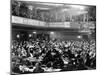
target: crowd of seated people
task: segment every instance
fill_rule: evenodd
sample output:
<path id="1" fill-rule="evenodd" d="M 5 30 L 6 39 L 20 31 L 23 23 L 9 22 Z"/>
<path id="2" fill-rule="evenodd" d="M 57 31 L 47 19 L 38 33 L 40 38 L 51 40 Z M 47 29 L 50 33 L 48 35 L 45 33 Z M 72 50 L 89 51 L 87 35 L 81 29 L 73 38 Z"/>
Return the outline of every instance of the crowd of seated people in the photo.
<path id="1" fill-rule="evenodd" d="M 43 11 L 39 9 L 34 8 L 33 7 L 31 11 L 29 7 L 25 2 L 16 1 L 12 1 L 12 14 L 13 16 L 17 16 L 27 18 L 39 20 L 43 21 L 46 20 L 44 21 L 49 21 L 50 18 L 47 17 L 49 17 L 48 14 L 50 14 L 46 11 Z M 42 15 L 42 14 L 44 13 L 44 19 Z M 53 18 L 53 20 L 54 20 L 54 19 Z"/>
<path id="2" fill-rule="evenodd" d="M 37 38 L 36 40 L 32 39 L 30 39 L 26 41 L 22 41 L 12 40 L 11 51 L 11 66 L 12 72 L 17 73 L 39 73 L 46 72 L 63 71 L 67 71 L 82 70 L 95 69 L 96 67 L 96 44 L 95 40 L 87 41 L 83 41 L 71 40 L 63 41 L 55 39 L 56 40 L 42 40 Z"/>
<path id="3" fill-rule="evenodd" d="M 26 18 L 38 20 L 42 21 L 51 22 L 62 22 L 63 21 L 62 18 L 57 19 L 54 17 L 57 17 L 49 12 L 50 11 L 45 10 L 37 9 L 37 7 L 30 8 L 29 5 L 22 1 L 20 1 L 12 0 L 12 6 L 11 4 L 12 8 L 12 15 Z M 88 21 L 96 21 L 95 14 L 95 12 L 91 12 L 91 11 L 95 11 L 95 8 L 90 9 L 92 10 L 89 9 L 90 18 L 89 16 Z M 65 21 L 70 21 L 75 20 L 75 22 L 78 22 L 83 21 L 82 18 L 84 15 L 80 15 L 82 16 L 78 16 L 77 18 L 70 20 L 70 17 L 65 17 Z"/>

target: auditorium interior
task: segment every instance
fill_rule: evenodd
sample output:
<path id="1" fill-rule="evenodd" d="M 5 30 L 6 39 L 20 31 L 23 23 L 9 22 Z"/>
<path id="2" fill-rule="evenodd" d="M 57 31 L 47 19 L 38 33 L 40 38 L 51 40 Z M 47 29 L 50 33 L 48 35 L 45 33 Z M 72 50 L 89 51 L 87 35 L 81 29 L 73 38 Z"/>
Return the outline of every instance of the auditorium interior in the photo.
<path id="1" fill-rule="evenodd" d="M 51 3 L 43 2 L 27 1 L 15 0 L 11 0 L 11 74 L 21 74 L 40 73 L 56 72 L 67 71 L 86 70 L 92 70 L 96 69 L 96 6 L 88 5 L 67 4 L 63 3 Z"/>

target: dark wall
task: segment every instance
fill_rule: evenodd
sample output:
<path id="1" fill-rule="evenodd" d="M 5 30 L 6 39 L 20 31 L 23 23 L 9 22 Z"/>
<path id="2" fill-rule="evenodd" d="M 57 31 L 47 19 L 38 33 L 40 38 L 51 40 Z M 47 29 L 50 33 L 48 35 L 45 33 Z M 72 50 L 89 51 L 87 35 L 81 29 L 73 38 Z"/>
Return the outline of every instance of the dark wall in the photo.
<path id="1" fill-rule="evenodd" d="M 83 39 L 78 39 L 77 36 L 81 35 L 79 33 L 71 32 L 54 32 L 54 34 L 50 34 L 50 38 L 52 39 L 53 38 L 64 40 L 81 40 Z"/>
<path id="2" fill-rule="evenodd" d="M 27 31 L 19 30 L 12 30 L 12 32 L 11 36 L 12 40 L 19 40 L 24 41 L 22 40 L 27 40 L 28 36 L 28 32 Z M 20 38 L 17 38 L 17 35 L 20 35 Z"/>
<path id="3" fill-rule="evenodd" d="M 31 35 L 34 36 L 33 31 L 36 31 L 36 35 L 44 34 L 48 34 L 50 39 L 54 39 L 67 40 L 78 40 L 87 39 L 88 38 L 87 35 L 83 35 L 77 32 L 70 32 L 66 31 L 68 32 L 64 31 L 42 31 L 44 30 L 40 31 L 38 30 L 34 30 L 28 31 L 30 30 L 24 30 L 12 29 L 12 40 L 18 40 L 17 35 L 18 33 L 20 36 L 20 40 L 22 41 L 23 40 L 27 40 L 29 38 L 29 34 L 33 34 Z M 76 36 L 80 36 L 79 35 L 83 37 L 84 38 L 79 38 Z M 52 32 L 54 33 L 51 33 Z"/>

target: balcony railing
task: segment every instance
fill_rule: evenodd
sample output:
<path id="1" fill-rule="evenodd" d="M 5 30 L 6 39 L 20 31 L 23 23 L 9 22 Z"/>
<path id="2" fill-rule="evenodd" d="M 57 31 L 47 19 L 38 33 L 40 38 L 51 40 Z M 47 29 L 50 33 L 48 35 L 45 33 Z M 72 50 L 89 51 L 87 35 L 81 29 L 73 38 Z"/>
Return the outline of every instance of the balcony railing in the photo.
<path id="1" fill-rule="evenodd" d="M 94 29 L 96 24 L 95 23 L 94 21 L 86 22 L 46 22 L 33 19 L 29 19 L 21 17 L 13 16 L 12 17 L 12 23 L 22 24 L 26 25 L 37 26 L 50 27 L 57 27 L 70 28 L 75 28 L 79 29 L 86 28 L 86 29 L 89 28 Z"/>

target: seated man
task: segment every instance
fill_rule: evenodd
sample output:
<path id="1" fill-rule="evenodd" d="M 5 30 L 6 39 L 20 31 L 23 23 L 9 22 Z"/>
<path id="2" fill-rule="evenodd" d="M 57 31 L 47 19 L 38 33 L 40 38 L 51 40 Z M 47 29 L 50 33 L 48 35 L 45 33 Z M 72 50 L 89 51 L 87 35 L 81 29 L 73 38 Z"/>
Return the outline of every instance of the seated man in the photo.
<path id="1" fill-rule="evenodd" d="M 36 63 L 35 66 L 35 68 L 33 72 L 36 73 L 40 73 L 44 72 L 44 71 L 41 66 L 41 63 Z"/>
<path id="2" fill-rule="evenodd" d="M 59 52 L 54 49 L 53 49 L 49 51 L 48 52 L 44 58 L 42 63 L 46 65 L 48 62 L 53 62 L 53 68 L 58 68 L 59 65 L 59 68 L 62 68 L 64 64 L 63 60 L 61 58 L 61 54 L 60 56 Z"/>

